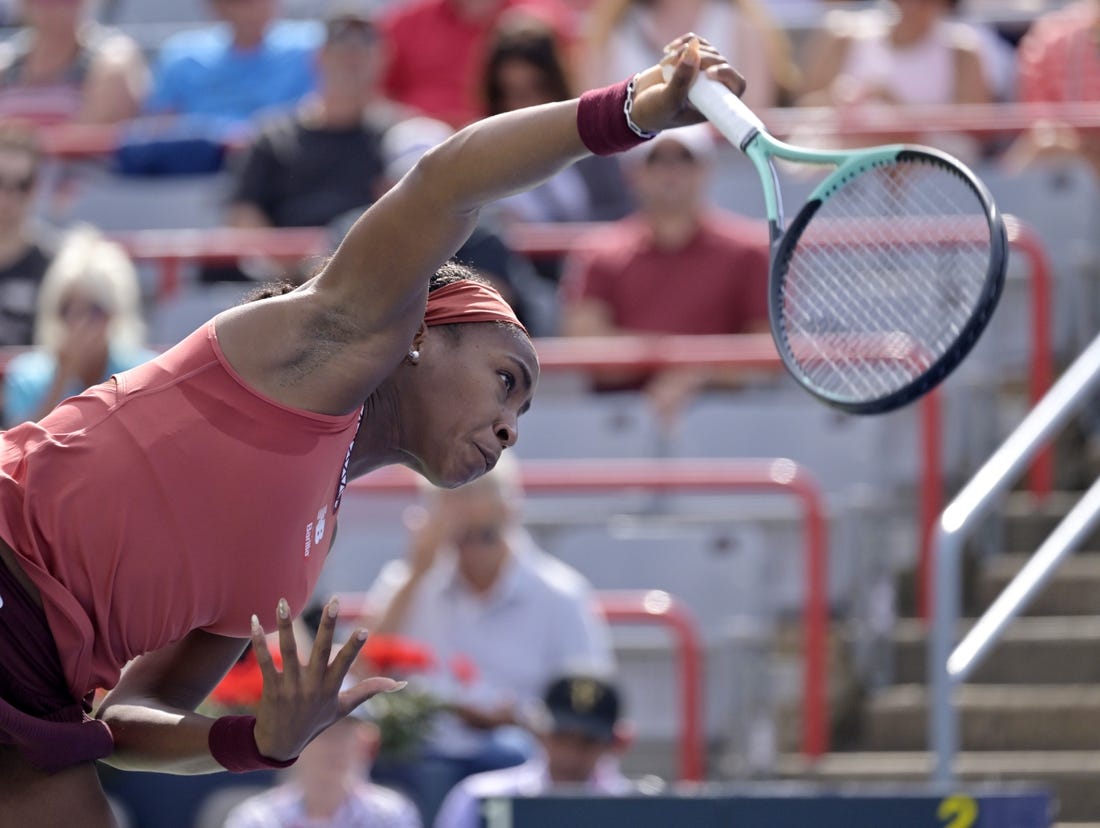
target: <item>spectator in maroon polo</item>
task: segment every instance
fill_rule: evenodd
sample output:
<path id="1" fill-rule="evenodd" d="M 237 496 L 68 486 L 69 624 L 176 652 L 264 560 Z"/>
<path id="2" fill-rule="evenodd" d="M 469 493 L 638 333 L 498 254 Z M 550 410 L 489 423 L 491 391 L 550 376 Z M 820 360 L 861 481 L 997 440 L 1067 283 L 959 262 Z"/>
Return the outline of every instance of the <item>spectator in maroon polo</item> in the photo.
<path id="1" fill-rule="evenodd" d="M 707 199 L 707 179 L 714 151 L 713 135 L 705 124 L 665 133 L 623 156 L 624 168 L 639 205 L 636 213 L 597 231 L 565 262 L 561 292 L 561 333 L 567 336 L 602 336 L 629 333 L 698 334 L 734 334 L 767 330 L 767 294 L 768 258 L 762 231 L 752 222 L 721 210 Z M 678 369 L 653 375 L 634 372 L 602 376 L 598 387 L 606 391 L 646 388 L 661 420 L 670 425 L 693 395 L 706 387 L 738 380 L 722 372 Z"/>

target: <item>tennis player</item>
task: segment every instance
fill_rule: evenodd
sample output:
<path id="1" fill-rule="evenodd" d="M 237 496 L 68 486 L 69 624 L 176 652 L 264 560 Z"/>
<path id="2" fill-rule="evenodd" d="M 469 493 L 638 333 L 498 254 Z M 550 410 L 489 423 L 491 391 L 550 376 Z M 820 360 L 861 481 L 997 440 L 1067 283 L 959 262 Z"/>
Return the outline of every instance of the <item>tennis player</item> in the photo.
<path id="1" fill-rule="evenodd" d="M 518 417 L 530 404 L 540 369 L 531 341 L 500 294 L 446 262 L 475 225 L 479 207 L 539 182 L 588 153 L 610 154 L 636 145 L 652 132 L 702 119 L 687 102 L 688 87 L 701 69 L 739 93 L 744 81 L 710 46 L 686 35 L 671 44 L 665 61 L 676 67 L 668 83 L 657 65 L 616 86 L 586 93 L 579 99 L 516 111 L 475 123 L 425 155 L 413 170 L 359 219 L 321 273 L 296 290 L 226 311 L 154 360 L 63 402 L 40 422 L 23 424 L 0 434 L 0 812 L 11 825 L 110 825 L 112 819 L 95 771 L 95 759 L 123 768 L 194 773 L 287 766 L 312 738 L 373 694 L 401 688 L 381 676 L 339 688 L 367 633 L 359 630 L 332 656 L 336 604 L 330 603 L 311 652 L 298 656 L 290 620 L 305 607 L 332 541 L 341 495 L 348 476 L 398 462 L 442 486 L 454 487 L 483 474 L 516 439 Z M 257 647 L 265 683 L 256 716 L 210 719 L 193 712 L 251 639 L 257 645 L 273 627 L 279 634 L 284 667 L 277 671 L 264 646 Z M 113 687 L 91 719 L 90 693 Z"/>

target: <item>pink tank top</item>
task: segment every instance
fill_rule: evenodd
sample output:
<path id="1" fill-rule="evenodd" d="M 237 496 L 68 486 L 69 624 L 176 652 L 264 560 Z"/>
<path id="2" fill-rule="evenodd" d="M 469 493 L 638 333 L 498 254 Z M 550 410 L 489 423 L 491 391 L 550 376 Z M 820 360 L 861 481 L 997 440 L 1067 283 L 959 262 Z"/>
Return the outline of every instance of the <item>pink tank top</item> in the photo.
<path id="1" fill-rule="evenodd" d="M 0 531 L 40 591 L 70 689 L 77 699 L 96 687 L 112 688 L 127 660 L 179 640 L 194 628 L 228 636 L 247 637 L 253 612 L 272 631 L 277 600 L 286 597 L 296 615 L 312 594 L 335 529 L 335 519 L 360 411 L 335 417 L 285 407 L 251 389 L 227 363 L 210 322 L 161 356 L 65 402 L 38 423 L 26 423 L 0 434 Z"/>

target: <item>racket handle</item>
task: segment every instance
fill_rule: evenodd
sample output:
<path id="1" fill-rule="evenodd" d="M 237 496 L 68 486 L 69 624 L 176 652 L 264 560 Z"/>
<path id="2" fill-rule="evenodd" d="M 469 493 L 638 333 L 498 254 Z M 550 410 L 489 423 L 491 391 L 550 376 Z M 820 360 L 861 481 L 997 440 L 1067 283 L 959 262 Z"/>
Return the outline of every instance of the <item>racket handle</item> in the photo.
<path id="1" fill-rule="evenodd" d="M 689 100 L 725 138 L 740 149 L 744 149 L 749 139 L 757 133 L 767 131 L 763 123 L 745 103 L 723 84 L 700 73 L 689 92 Z M 674 68 L 666 64 L 663 69 L 666 80 L 670 78 Z"/>

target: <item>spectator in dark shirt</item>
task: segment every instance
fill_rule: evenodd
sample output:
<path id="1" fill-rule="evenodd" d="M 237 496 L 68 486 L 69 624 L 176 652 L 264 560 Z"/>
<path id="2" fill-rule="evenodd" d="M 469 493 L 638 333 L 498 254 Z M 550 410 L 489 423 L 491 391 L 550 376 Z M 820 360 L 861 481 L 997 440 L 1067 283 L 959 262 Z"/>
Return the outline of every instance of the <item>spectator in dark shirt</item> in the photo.
<path id="1" fill-rule="evenodd" d="M 38 145 L 33 133 L 25 128 L 12 123 L 0 124 L 0 346 L 26 346 L 32 344 L 37 300 L 40 285 L 53 255 L 53 246 L 44 233 L 34 229 L 30 221 L 31 207 L 41 163 Z"/>
<path id="2" fill-rule="evenodd" d="M 341 6 L 330 13 L 325 22 L 326 39 L 318 54 L 319 84 L 317 91 L 304 100 L 295 113 L 275 119 L 261 131 L 241 161 L 226 222 L 233 227 L 302 227 L 339 225 L 345 216 L 357 216 L 385 189 L 380 142 L 384 130 L 404 112 L 378 94 L 379 50 L 377 31 L 368 16 L 350 6 Z M 239 278 L 232 269 L 212 268 L 204 271 L 204 280 Z"/>

